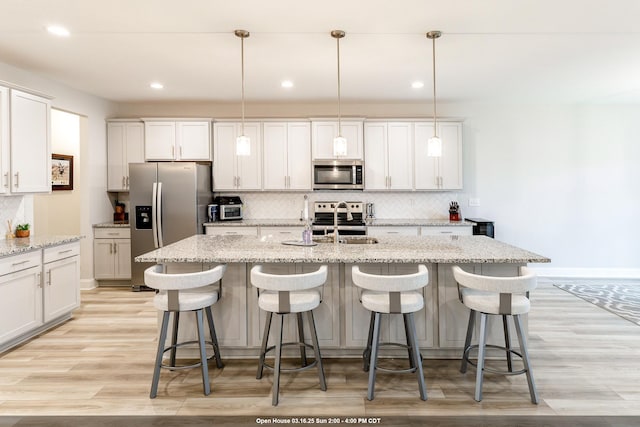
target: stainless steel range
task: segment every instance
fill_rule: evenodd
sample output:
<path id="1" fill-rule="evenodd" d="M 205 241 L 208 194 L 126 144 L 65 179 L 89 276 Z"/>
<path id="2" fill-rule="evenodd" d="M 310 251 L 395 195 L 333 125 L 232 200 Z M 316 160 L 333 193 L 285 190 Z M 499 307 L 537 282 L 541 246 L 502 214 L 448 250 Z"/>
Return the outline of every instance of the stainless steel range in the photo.
<path id="1" fill-rule="evenodd" d="M 334 220 L 336 220 L 338 233 L 341 235 L 366 235 L 366 224 L 364 220 L 364 206 L 363 202 L 348 202 L 325 201 L 323 202 L 314 202 L 314 218 L 312 224 L 313 235 L 320 235 L 332 233 L 334 229 Z M 340 202 L 340 206 L 336 207 Z"/>

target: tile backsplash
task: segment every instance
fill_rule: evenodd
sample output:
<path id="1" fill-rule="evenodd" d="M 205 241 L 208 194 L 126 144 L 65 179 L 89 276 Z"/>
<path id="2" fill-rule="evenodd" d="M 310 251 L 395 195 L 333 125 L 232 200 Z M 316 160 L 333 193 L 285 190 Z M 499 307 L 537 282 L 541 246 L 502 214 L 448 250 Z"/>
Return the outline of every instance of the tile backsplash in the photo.
<path id="1" fill-rule="evenodd" d="M 374 203 L 375 217 L 383 219 L 448 219 L 448 209 L 450 201 L 457 201 L 458 194 L 449 192 L 392 193 L 383 192 L 377 193 L 370 192 L 324 191 L 320 192 L 300 193 L 276 192 L 235 193 L 240 196 L 244 205 L 244 219 L 285 219 L 300 218 L 305 194 L 309 196 L 310 210 L 312 216 L 313 202 L 318 201 L 360 201 L 366 203 Z M 227 195 L 232 193 L 223 193 Z"/>
<path id="2" fill-rule="evenodd" d="M 14 231 L 17 224 L 22 223 L 28 223 L 33 226 L 33 196 L 0 196 L 0 224 L 2 232 L 0 232 L 0 240 L 5 238 L 8 228 L 8 221 L 11 221 L 13 230 Z"/>

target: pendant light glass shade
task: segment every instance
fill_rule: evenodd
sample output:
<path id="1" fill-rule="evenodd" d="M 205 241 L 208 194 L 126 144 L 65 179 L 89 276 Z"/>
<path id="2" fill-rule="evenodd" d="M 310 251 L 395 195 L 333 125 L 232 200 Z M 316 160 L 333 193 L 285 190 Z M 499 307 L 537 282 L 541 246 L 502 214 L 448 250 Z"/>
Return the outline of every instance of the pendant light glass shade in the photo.
<path id="1" fill-rule="evenodd" d="M 436 70 L 435 47 L 435 40 L 443 34 L 439 31 L 429 31 L 426 35 L 426 37 L 432 40 L 432 55 L 433 77 L 433 108 L 434 120 L 433 127 L 434 125 L 433 136 L 427 141 L 427 156 L 432 157 L 442 157 L 442 141 L 438 136 L 437 112 L 436 103 Z"/>
<path id="2" fill-rule="evenodd" d="M 236 138 L 236 156 L 251 156 L 251 145 L 250 138 L 245 135 L 244 122 L 245 114 L 244 85 L 244 39 L 249 37 L 250 33 L 245 30 L 235 30 L 235 35 L 241 39 L 241 70 L 242 90 L 241 88 L 242 109 L 241 135 Z"/>
<path id="3" fill-rule="evenodd" d="M 347 155 L 347 139 L 342 136 L 341 119 L 341 93 L 340 70 L 340 39 L 345 36 L 345 32 L 341 30 L 334 30 L 329 34 L 336 39 L 337 47 L 337 83 L 338 105 L 338 134 L 333 141 L 333 153 L 334 157 L 345 156 Z"/>

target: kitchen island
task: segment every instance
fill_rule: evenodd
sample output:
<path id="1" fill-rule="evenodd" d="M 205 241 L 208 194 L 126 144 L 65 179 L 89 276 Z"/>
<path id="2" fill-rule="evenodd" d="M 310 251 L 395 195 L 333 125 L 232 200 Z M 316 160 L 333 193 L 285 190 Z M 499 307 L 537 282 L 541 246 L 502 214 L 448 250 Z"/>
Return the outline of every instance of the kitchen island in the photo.
<path id="1" fill-rule="evenodd" d="M 265 315 L 258 310 L 256 290 L 251 286 L 249 271 L 254 264 L 266 264 L 265 269 L 273 273 L 286 274 L 312 271 L 322 264 L 329 265 L 329 276 L 323 288 L 323 302 L 315 313 L 320 344 L 325 356 L 359 356 L 366 342 L 369 314 L 359 303 L 357 288 L 351 283 L 351 266 L 358 263 L 364 271 L 379 274 L 405 274 L 417 271 L 417 264 L 425 264 L 429 270 L 429 285 L 424 289 L 425 309 L 415 315 L 419 342 L 425 357 L 459 357 L 459 349 L 463 346 L 468 312 L 458 301 L 457 287 L 451 272 L 451 265 L 460 265 L 466 270 L 482 274 L 507 276 L 516 275 L 519 267 L 531 263 L 549 263 L 549 258 L 482 236 L 431 236 L 425 237 L 387 236 L 379 237 L 376 244 L 321 243 L 309 247 L 286 245 L 275 239 L 251 236 L 218 236 L 196 235 L 137 257 L 136 262 L 152 262 L 166 264 L 168 272 L 191 271 L 209 267 L 219 263 L 228 264 L 222 287 L 222 300 L 214 306 L 214 314 L 220 342 L 226 357 L 256 357 Z M 381 332 L 382 340 L 403 341 L 404 329 L 402 321 L 386 319 Z M 491 325 L 490 336 L 502 337 L 501 321 Z M 185 322 L 181 327 L 180 336 L 191 336 L 195 328 Z M 296 332 L 295 324 L 290 323 L 286 333 L 293 337 Z"/>

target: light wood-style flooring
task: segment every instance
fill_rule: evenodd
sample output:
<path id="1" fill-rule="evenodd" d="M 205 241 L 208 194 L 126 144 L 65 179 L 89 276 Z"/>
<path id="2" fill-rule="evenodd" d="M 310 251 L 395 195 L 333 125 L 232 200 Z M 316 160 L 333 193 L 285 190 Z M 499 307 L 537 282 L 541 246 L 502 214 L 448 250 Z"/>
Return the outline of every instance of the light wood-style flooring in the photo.
<path id="1" fill-rule="evenodd" d="M 57 415 L 209 415 L 281 416 L 300 415 L 310 416 L 387 417 L 398 415 L 424 416 L 513 415 L 640 415 L 640 327 L 546 283 L 542 283 L 532 295 L 529 342 L 535 378 L 541 399 L 540 405 L 531 405 L 525 376 L 506 377 L 489 374 L 485 376 L 484 399 L 480 404 L 473 400 L 475 369 L 459 374 L 459 360 L 423 360 L 429 401 L 419 400 L 415 376 L 379 373 L 375 399 L 371 402 L 366 399 L 367 378 L 358 359 L 325 359 L 328 391 L 320 392 L 315 369 L 296 374 L 282 374 L 280 406 L 271 407 L 271 374 L 267 372 L 262 380 L 255 380 L 256 360 L 224 360 L 226 365 L 221 371 L 210 365 L 211 395 L 203 396 L 199 369 L 176 372 L 163 371 L 157 399 L 148 398 L 157 337 L 156 311 L 151 302 L 153 294 L 149 292 L 134 292 L 121 288 L 101 288 L 82 292 L 82 305 L 70 321 L 0 356 L 0 416 Z"/>

